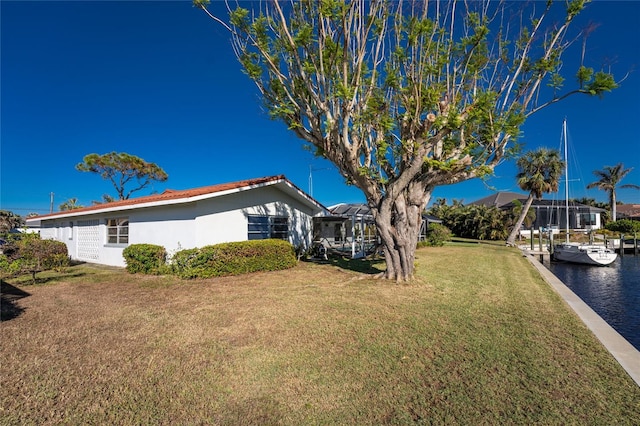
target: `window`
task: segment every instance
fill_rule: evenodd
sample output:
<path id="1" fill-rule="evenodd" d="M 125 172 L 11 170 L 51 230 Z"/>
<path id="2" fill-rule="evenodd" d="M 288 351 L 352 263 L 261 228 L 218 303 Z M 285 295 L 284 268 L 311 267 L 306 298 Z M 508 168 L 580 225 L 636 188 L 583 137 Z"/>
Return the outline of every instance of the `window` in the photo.
<path id="1" fill-rule="evenodd" d="M 289 230 L 288 217 L 264 216 L 248 216 L 248 239 L 250 240 L 269 239 L 270 238 L 287 240 L 289 235 Z"/>
<path id="2" fill-rule="evenodd" d="M 113 219 L 107 219 L 107 244 L 128 244 L 129 226 L 129 222 L 128 218 L 115 218 Z"/>
<path id="3" fill-rule="evenodd" d="M 584 226 L 595 225 L 596 225 L 596 214 L 594 213 L 583 213 L 579 216 L 581 216 L 581 221 Z"/>

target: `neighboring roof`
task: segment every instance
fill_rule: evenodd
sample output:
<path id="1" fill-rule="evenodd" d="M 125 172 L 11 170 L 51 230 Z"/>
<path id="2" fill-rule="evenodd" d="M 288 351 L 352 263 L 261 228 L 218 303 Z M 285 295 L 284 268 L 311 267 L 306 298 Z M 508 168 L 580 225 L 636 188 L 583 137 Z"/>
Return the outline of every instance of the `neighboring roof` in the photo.
<path id="1" fill-rule="evenodd" d="M 536 200 L 534 199 L 531 206 L 532 208 L 541 207 L 551 207 L 561 209 L 565 209 L 565 200 L 550 200 L 544 199 Z M 568 204 L 570 209 L 576 209 L 578 208 L 598 213 L 604 212 L 605 210 L 600 208 L 583 204 L 570 200 Z M 513 207 L 513 202 L 502 205 L 503 208 L 509 208 Z"/>
<path id="2" fill-rule="evenodd" d="M 439 218 L 435 216 L 427 214 L 423 214 L 423 218 L 427 220 L 430 223 L 442 223 L 442 220 Z"/>
<path id="3" fill-rule="evenodd" d="M 501 207 L 517 199 L 523 201 L 527 199 L 528 195 L 512 192 L 498 192 L 491 195 L 475 201 L 470 203 L 470 205 L 481 205 L 489 207 L 495 206 L 496 207 Z"/>
<path id="4" fill-rule="evenodd" d="M 624 204 L 622 205 L 617 205 L 616 210 L 617 214 L 630 218 L 640 218 L 640 204 Z"/>
<path id="5" fill-rule="evenodd" d="M 327 208 L 300 189 L 283 175 L 272 176 L 214 185 L 184 190 L 176 190 L 168 189 L 161 193 L 152 195 L 100 204 L 92 206 L 26 218 L 27 222 L 31 221 L 35 222 L 46 219 L 72 217 L 98 213 L 109 212 L 165 205 L 180 204 L 198 201 L 204 199 L 216 197 L 232 193 L 269 186 L 276 185 L 282 190 L 316 208 L 326 212 Z"/>
<path id="6" fill-rule="evenodd" d="M 498 192 L 473 202 L 469 205 L 483 205 L 488 207 L 509 208 L 513 207 L 513 200 L 519 200 L 523 205 L 528 197 L 528 195 L 512 192 Z M 565 200 L 551 200 L 543 199 L 537 200 L 533 199 L 532 207 L 552 207 L 564 208 L 565 204 Z M 604 212 L 605 210 L 600 208 L 574 202 L 570 200 L 569 204 L 570 208 L 581 208 L 588 209 L 592 212 Z"/>

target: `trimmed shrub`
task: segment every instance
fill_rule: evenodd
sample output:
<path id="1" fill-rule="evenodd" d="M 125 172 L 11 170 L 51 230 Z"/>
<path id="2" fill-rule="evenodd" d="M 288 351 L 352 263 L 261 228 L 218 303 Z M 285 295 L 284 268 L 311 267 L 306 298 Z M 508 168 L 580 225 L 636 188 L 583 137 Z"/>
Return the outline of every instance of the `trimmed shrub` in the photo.
<path id="1" fill-rule="evenodd" d="M 640 233 L 640 221 L 636 221 L 628 219 L 622 219 L 614 222 L 610 222 L 604 227 L 608 230 L 615 232 L 631 235 L 635 232 Z"/>
<path id="2" fill-rule="evenodd" d="M 58 271 L 68 266 L 69 262 L 68 250 L 66 244 L 62 242 L 53 240 L 42 240 L 38 234 L 26 234 L 18 240 L 13 241 L 4 246 L 0 261 L 0 265 L 3 275 L 18 275 L 26 273 L 30 273 L 35 284 L 37 272 L 54 269 Z"/>
<path id="3" fill-rule="evenodd" d="M 446 226 L 439 224 L 435 223 L 430 225 L 426 236 L 426 240 L 420 244 L 426 246 L 443 246 L 445 242 L 450 241 L 452 236 L 451 232 Z"/>
<path id="4" fill-rule="evenodd" d="M 171 268 L 176 275 L 182 278 L 206 278 L 241 274 L 260 271 L 271 271 L 292 268 L 297 262 L 294 248 L 288 241 L 274 239 L 260 240 L 226 243 L 199 248 L 182 250 L 176 253 L 172 259 Z"/>
<path id="5" fill-rule="evenodd" d="M 166 261 L 167 253 L 164 247 L 158 245 L 148 244 L 133 244 L 128 246 L 123 250 L 123 254 L 126 264 L 126 270 L 130 273 L 134 274 L 137 273 L 158 275 L 163 271 Z"/>

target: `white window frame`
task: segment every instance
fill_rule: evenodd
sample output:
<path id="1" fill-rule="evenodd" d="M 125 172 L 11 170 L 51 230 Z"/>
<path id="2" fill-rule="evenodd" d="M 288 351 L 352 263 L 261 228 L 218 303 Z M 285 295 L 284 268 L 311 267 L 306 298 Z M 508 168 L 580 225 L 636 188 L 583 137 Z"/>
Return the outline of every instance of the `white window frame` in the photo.
<path id="1" fill-rule="evenodd" d="M 129 245 L 129 217 L 115 217 L 106 219 L 106 245 Z"/>

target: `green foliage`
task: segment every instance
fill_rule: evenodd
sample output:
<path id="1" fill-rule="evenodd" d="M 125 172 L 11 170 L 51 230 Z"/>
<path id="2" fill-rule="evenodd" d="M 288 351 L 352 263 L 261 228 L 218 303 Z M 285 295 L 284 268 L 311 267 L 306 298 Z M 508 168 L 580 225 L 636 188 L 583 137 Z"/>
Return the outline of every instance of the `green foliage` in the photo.
<path id="1" fill-rule="evenodd" d="M 443 225 L 447 228 L 455 235 L 459 237 L 483 240 L 501 240 L 506 239 L 508 232 L 507 225 L 510 221 L 509 213 L 501 210 L 494 206 L 490 207 L 478 205 L 471 205 L 465 206 L 458 202 L 454 202 L 454 204 L 450 206 L 443 203 L 433 206 L 429 211 L 429 213 L 440 218 L 443 222 Z"/>
<path id="2" fill-rule="evenodd" d="M 443 246 L 445 242 L 450 241 L 452 236 L 451 231 L 445 226 L 440 224 L 434 223 L 435 224 L 430 224 L 427 233 L 426 240 L 418 244 L 418 246 Z"/>
<path id="3" fill-rule="evenodd" d="M 120 153 L 112 152 L 101 155 L 93 153 L 87 155 L 83 158 L 83 162 L 76 165 L 76 169 L 80 171 L 90 172 L 99 174 L 103 178 L 111 181 L 118 194 L 120 200 L 128 199 L 132 193 L 140 190 L 150 185 L 152 181 L 166 181 L 169 177 L 164 170 L 154 163 L 150 163 L 136 156 L 126 153 Z M 139 185 L 132 189 L 127 191 L 124 187 L 133 180 Z"/>
<path id="4" fill-rule="evenodd" d="M 65 211 L 77 209 L 83 207 L 82 205 L 78 204 L 78 199 L 76 198 L 71 198 L 59 205 L 59 210 L 61 211 Z"/>
<path id="5" fill-rule="evenodd" d="M 618 87 L 617 83 L 611 74 L 602 71 L 596 72 L 591 68 L 580 66 L 576 75 L 581 91 L 590 95 L 601 97 L 606 93 Z"/>
<path id="6" fill-rule="evenodd" d="M 126 269 L 129 273 L 136 274 L 134 273 L 152 274 L 156 275 L 162 273 L 167 257 L 167 253 L 164 247 L 158 245 L 148 244 L 133 244 L 126 247 L 122 253 L 126 263 Z"/>
<path id="7" fill-rule="evenodd" d="M 541 198 L 543 194 L 557 191 L 559 183 L 565 163 L 561 159 L 558 151 L 542 147 L 532 151 L 528 152 L 517 160 L 518 172 L 516 176 L 518 185 L 522 189 L 531 193 L 537 198 Z"/>
<path id="8" fill-rule="evenodd" d="M 525 117 L 567 95 L 557 93 L 563 86 L 564 78 L 561 74 L 562 54 L 572 44 L 566 41 L 570 21 L 585 8 L 586 0 L 574 0 L 566 3 L 564 23 L 547 29 L 539 26 L 547 13 L 562 13 L 554 3 L 532 11 L 530 20 L 507 28 L 498 19 L 502 5 L 480 6 L 474 2 L 466 3 L 459 17 L 436 11 L 430 2 L 410 8 L 400 8 L 396 2 L 373 2 L 364 7 L 355 2 L 324 0 L 319 2 L 295 2 L 285 9 L 276 3 L 266 3 L 251 10 L 241 7 L 230 10 L 228 23 L 243 70 L 259 87 L 272 117 L 283 121 L 302 138 L 320 150 L 359 186 L 370 181 L 382 191 L 416 159 L 429 158 L 436 161 L 427 164 L 422 173 L 454 179 L 462 173 L 471 178 L 484 175 L 498 163 L 518 136 Z M 598 95 L 617 87 L 610 73 L 597 73 L 583 65 L 577 72 L 579 89 L 568 92 Z M 352 149 L 363 154 L 356 165 L 346 165 L 343 160 L 344 144 L 367 145 Z M 554 89 L 547 104 L 536 91 L 542 82 Z M 444 153 L 437 152 L 438 140 L 457 141 Z M 472 162 L 458 163 L 455 169 L 442 168 L 469 154 L 473 155 Z M 196 0 L 194 4 L 206 10 L 205 0 Z M 450 32 L 458 18 L 459 34 Z M 429 115 L 434 117 L 435 125 L 429 125 Z M 362 167 L 370 168 L 373 172 L 363 173 Z M 377 46 L 380 39 L 391 41 Z"/>
<path id="9" fill-rule="evenodd" d="M 234 275 L 260 271 L 269 271 L 285 269 L 295 266 L 297 261 L 294 247 L 286 241 L 275 239 L 260 240 L 226 243 L 178 251 L 172 258 L 170 266 L 174 274 L 182 278 L 207 278 L 219 276 Z"/>
<path id="10" fill-rule="evenodd" d="M 3 252 L 0 256 L 0 271 L 3 276 L 10 276 L 30 273 L 35 284 L 37 272 L 54 269 L 58 272 L 69 265 L 69 258 L 67 246 L 62 242 L 51 240 L 42 240 L 38 234 L 25 234 L 20 236 L 20 239 L 15 239 L 3 247 Z"/>
<path id="11" fill-rule="evenodd" d="M 636 233 L 640 233 L 640 221 L 636 221 L 628 219 L 622 219 L 614 222 L 610 222 L 604 227 L 608 230 L 625 234 L 628 236 Z"/>

